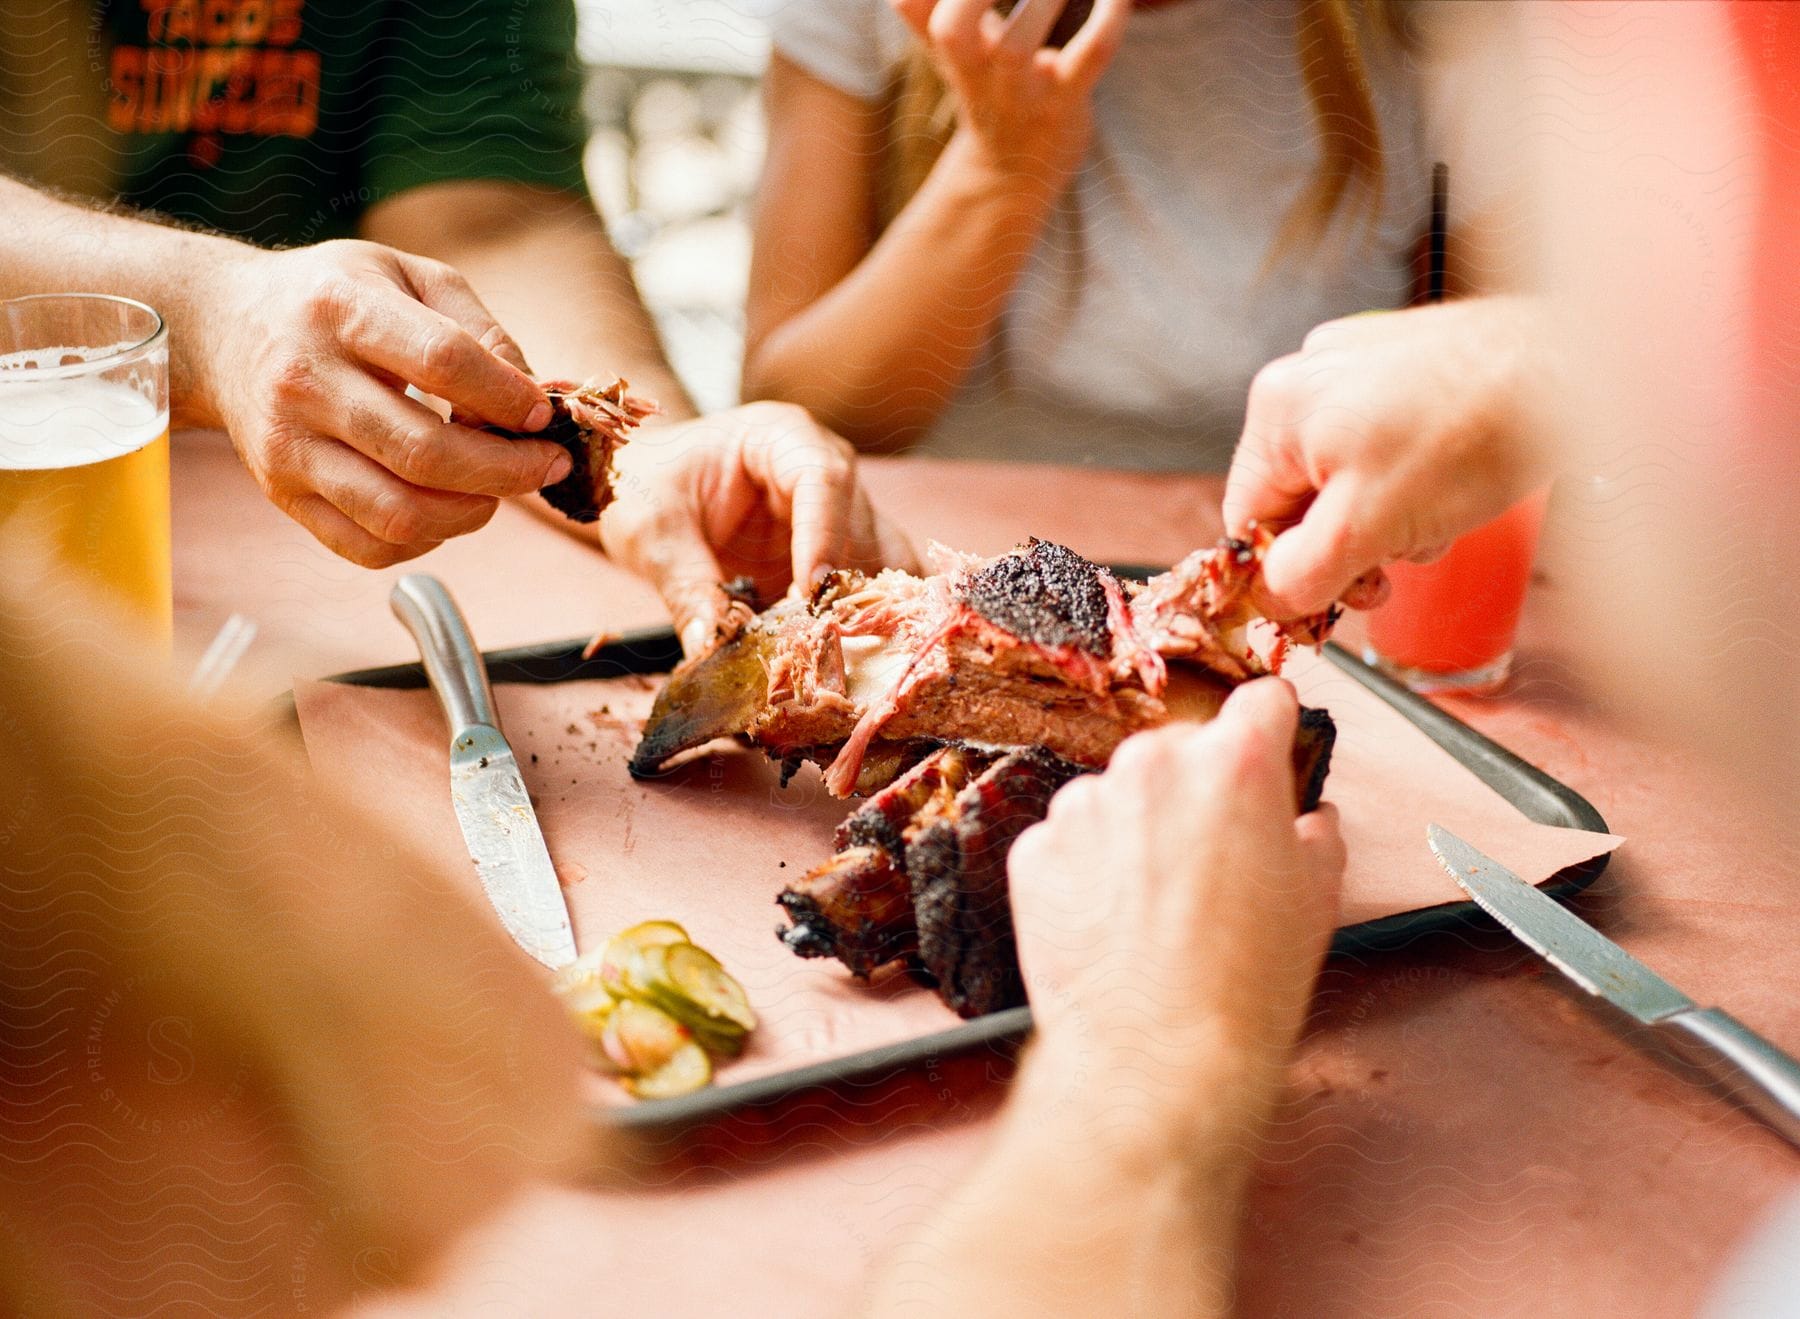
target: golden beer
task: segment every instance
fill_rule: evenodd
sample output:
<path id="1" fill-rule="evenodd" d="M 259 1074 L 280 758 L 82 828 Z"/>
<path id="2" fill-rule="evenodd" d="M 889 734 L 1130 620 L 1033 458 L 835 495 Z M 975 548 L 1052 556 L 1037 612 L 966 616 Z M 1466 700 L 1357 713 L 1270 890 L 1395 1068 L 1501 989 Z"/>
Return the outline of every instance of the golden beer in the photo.
<path id="1" fill-rule="evenodd" d="M 57 556 L 135 614 L 166 650 L 173 629 L 166 343 L 160 319 L 146 307 L 120 299 L 71 295 L 0 302 L 0 528 L 16 522 L 45 538 Z"/>

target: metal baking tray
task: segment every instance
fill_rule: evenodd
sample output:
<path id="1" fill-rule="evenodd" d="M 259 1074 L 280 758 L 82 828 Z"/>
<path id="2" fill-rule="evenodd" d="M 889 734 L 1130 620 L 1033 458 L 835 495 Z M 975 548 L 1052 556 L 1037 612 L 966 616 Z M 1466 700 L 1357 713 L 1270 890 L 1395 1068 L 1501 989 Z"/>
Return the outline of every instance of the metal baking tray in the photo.
<path id="1" fill-rule="evenodd" d="M 718 1118 L 742 1109 L 769 1106 L 814 1087 L 878 1082 L 905 1068 L 931 1066 L 950 1055 L 982 1045 L 1005 1047 L 1019 1043 L 1032 1029 L 1029 1006 L 1006 1010 L 904 1041 L 675 1098 L 645 1101 L 629 1106 L 594 1106 L 594 1121 L 622 1128 L 658 1129 Z M 1606 833 L 1608 827 L 1596 808 L 1579 793 L 1333 644 L 1324 648 L 1331 661 L 1381 697 L 1530 819 L 1551 825 Z M 664 628 L 623 634 L 584 658 L 586 638 L 484 652 L 492 683 L 554 683 L 668 672 L 682 657 L 675 632 Z M 1473 902 L 1454 902 L 1400 913 L 1338 929 L 1331 946 L 1334 953 L 1365 953 L 1400 946 L 1424 935 L 1456 927 L 1492 924 Z M 336 674 L 326 680 L 378 688 L 415 689 L 428 686 L 420 664 L 411 663 Z M 1603 855 L 1553 876 L 1542 887 L 1563 900 L 1585 888 L 1604 870 L 1609 856 Z M 1147 576 L 1142 569 L 1114 568 L 1122 576 Z"/>

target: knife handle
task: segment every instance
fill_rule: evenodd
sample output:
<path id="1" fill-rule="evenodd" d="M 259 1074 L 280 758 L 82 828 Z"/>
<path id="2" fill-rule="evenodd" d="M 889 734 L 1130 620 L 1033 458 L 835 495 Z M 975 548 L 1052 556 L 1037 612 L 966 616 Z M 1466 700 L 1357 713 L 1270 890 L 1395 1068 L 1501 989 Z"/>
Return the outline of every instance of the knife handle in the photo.
<path id="1" fill-rule="evenodd" d="M 1678 1051 L 1724 1086 L 1733 1100 L 1745 1107 L 1793 1145 L 1800 1148 L 1800 1063 L 1719 1008 L 1682 1010 L 1656 1021 L 1657 1028 L 1667 1032 Z"/>
<path id="2" fill-rule="evenodd" d="M 446 714 L 453 737 L 473 724 L 500 728 L 484 660 L 474 644 L 462 614 L 441 582 L 430 574 L 410 574 L 401 578 L 390 594 L 390 607 L 417 642 L 427 677 Z"/>

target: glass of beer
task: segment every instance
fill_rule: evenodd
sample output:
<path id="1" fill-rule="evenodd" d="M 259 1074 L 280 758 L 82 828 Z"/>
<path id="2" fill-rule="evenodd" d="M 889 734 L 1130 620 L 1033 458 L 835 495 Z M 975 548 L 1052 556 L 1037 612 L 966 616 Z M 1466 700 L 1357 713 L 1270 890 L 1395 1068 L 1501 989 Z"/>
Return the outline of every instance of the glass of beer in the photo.
<path id="1" fill-rule="evenodd" d="M 150 307 L 122 297 L 59 293 L 0 301 L 0 526 L 23 522 L 47 535 L 54 553 L 134 614 L 166 652 L 172 632 L 172 582 L 170 534 L 168 349 L 165 323 Z"/>

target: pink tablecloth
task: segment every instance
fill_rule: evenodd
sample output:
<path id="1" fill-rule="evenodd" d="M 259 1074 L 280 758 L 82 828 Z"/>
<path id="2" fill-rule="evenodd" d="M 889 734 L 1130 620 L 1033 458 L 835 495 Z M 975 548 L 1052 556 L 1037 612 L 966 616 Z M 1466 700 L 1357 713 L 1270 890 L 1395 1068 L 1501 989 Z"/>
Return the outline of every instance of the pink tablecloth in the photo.
<path id="1" fill-rule="evenodd" d="M 1253 1190 L 1241 1287 L 1247 1314 L 1687 1315 L 1736 1241 L 1800 1168 L 1792 1152 L 1752 1121 L 1643 1056 L 1533 957 L 1498 935 L 1459 935 L 1328 966 L 1278 1126 Z M 703 1130 L 628 1190 L 547 1192 L 505 1209 L 457 1250 L 431 1294 L 382 1305 L 424 1314 L 573 1314 L 605 1310 L 621 1276 L 655 1276 L 662 1314 L 829 1315 L 845 1311 L 865 1270 L 933 1204 L 980 1150 L 1005 1065 L 978 1056 L 851 1096 L 817 1096 L 757 1122 Z M 1458 705 L 1456 712 L 1585 793 L 1629 843 L 1583 905 L 1588 916 L 1703 1002 L 1718 1002 L 1792 1051 L 1800 1048 L 1800 909 L 1779 846 L 1702 767 L 1621 733 L 1578 699 L 1528 617 L 1520 682 L 1510 699 Z M 217 437 L 182 437 L 175 450 L 177 601 L 181 622 L 198 634 L 240 609 L 261 623 L 256 674 L 272 688 L 344 667 L 409 658 L 409 643 L 385 610 L 390 573 L 366 573 L 333 560 L 261 500 Z M 991 552 L 1030 532 L 1062 540 L 1097 559 L 1166 561 L 1216 533 L 1216 482 L 1025 468 L 872 461 L 866 471 L 875 495 L 916 534 Z M 423 561 L 453 586 L 485 646 L 513 644 L 654 620 L 655 598 L 528 515 L 505 509 L 488 529 Z M 286 1295 L 279 1272 L 266 1279 L 268 1296 Z"/>

